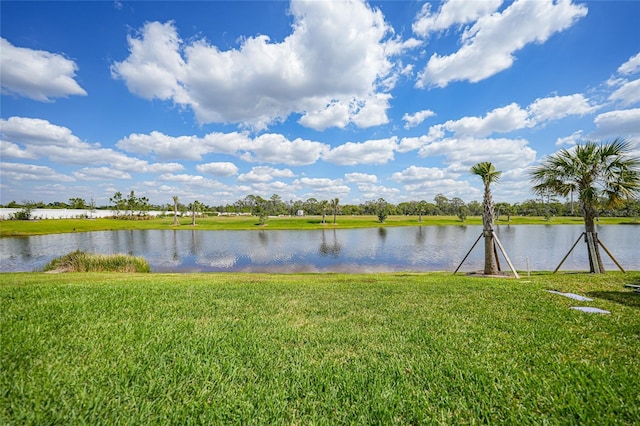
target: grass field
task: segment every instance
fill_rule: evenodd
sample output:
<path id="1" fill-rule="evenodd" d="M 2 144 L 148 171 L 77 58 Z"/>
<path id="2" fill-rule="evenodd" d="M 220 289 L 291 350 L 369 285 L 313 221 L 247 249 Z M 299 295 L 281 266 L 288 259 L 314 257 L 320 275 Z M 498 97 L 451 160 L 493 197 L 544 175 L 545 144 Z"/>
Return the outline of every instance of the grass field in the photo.
<path id="1" fill-rule="evenodd" d="M 520 280 L 434 274 L 307 275 L 229 274 L 114 274 L 77 273 L 52 275 L 39 273 L 1 274 L 0 290 L 0 424 L 128 424 L 507 424 L 511 425 L 568 424 L 639 424 L 640 416 L 640 296 L 623 287 L 624 283 L 640 283 L 640 271 L 627 274 L 538 274 Z M 580 302 L 546 292 L 547 288 L 594 297 L 594 302 Z M 611 311 L 607 316 L 574 311 L 569 306 L 593 306 Z"/>
<path id="2" fill-rule="evenodd" d="M 335 228 L 339 229 L 387 226 L 420 226 L 465 225 L 482 225 L 482 217 L 469 217 L 464 223 L 454 216 L 423 216 L 422 221 L 416 216 L 389 216 L 384 224 L 380 224 L 376 216 L 338 216 L 334 226 L 332 216 L 327 216 L 325 225 L 320 216 L 293 217 L 270 217 L 266 225 L 260 225 L 257 217 L 215 217 L 197 218 L 196 229 L 207 230 L 313 229 Z M 33 221 L 24 221 L 10 220 L 0 221 L 0 237 L 91 231 L 141 229 L 195 229 L 191 224 L 191 218 L 180 218 L 180 225 L 173 226 L 173 217 L 145 220 L 83 219 L 52 219 Z M 502 220 L 495 221 L 498 225 L 505 224 L 578 224 L 583 224 L 582 217 L 554 217 L 548 220 L 542 217 L 512 217 L 508 223 L 505 216 L 501 216 Z M 599 224 L 640 223 L 632 218 L 601 218 Z"/>

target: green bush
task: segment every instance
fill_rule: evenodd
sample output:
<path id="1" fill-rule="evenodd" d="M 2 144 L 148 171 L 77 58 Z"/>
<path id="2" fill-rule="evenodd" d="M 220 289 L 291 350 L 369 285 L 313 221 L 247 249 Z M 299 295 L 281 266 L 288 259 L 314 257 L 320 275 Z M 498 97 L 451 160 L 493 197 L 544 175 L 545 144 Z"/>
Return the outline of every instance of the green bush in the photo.
<path id="1" fill-rule="evenodd" d="M 148 263 L 145 259 L 124 254 L 102 255 L 86 253 L 78 250 L 61 257 L 54 259 L 44 266 L 44 271 L 67 272 L 150 272 L 150 267 Z"/>

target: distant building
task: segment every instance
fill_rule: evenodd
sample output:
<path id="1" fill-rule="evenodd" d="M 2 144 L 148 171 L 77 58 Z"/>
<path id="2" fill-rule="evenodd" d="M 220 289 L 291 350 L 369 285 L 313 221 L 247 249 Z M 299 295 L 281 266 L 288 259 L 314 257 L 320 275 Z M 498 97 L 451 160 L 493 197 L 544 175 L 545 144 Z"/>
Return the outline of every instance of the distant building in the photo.
<path id="1" fill-rule="evenodd" d="M 304 210 L 300 210 L 302 209 L 298 210 L 297 211 L 296 216 L 304 216 Z"/>

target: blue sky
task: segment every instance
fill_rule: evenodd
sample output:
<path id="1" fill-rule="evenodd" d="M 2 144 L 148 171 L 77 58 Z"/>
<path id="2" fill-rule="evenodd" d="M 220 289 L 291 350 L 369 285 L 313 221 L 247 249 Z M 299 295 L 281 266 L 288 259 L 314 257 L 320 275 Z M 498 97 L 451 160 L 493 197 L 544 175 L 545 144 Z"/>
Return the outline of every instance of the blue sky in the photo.
<path id="1" fill-rule="evenodd" d="M 481 181 L 468 170 L 476 162 L 491 160 L 504 175 L 493 188 L 495 201 L 515 202 L 533 198 L 526 171 L 545 156 L 584 141 L 626 137 L 640 154 L 640 1 L 452 0 L 441 2 L 395 1 L 372 2 L 334 1 L 62 2 L 1 2 L 1 116 L 0 203 L 28 200 L 50 202 L 79 197 L 104 205 L 117 190 L 125 194 L 132 190 L 156 204 L 170 203 L 174 195 L 186 204 L 195 200 L 211 205 L 231 203 L 250 194 L 293 200 L 340 198 L 341 205 L 383 198 L 392 203 L 414 200 L 432 201 L 438 193 L 468 201 L 482 200 Z"/>

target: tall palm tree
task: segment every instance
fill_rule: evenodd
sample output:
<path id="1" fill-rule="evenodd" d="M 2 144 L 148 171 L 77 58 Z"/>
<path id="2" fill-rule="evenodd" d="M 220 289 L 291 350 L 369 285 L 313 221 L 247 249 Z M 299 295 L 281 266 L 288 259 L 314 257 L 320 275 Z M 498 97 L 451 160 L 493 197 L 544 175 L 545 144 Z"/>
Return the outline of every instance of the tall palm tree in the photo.
<path id="1" fill-rule="evenodd" d="M 179 200 L 178 196 L 173 196 L 173 198 L 174 206 L 173 204 L 174 210 L 174 220 L 173 225 L 178 225 L 177 212 L 178 208 L 178 204 Z"/>
<path id="2" fill-rule="evenodd" d="M 326 211 L 328 207 L 329 203 L 327 200 L 323 200 L 319 202 L 319 205 L 321 209 L 322 213 L 322 222 L 320 223 L 325 224 L 326 222 Z"/>
<path id="3" fill-rule="evenodd" d="M 494 232 L 493 228 L 494 220 L 494 208 L 490 188 L 491 183 L 498 182 L 501 172 L 496 170 L 494 165 L 489 162 L 480 162 L 471 168 L 472 173 L 481 177 L 484 184 L 483 209 L 483 232 L 485 247 L 485 254 L 484 275 L 493 275 L 498 273 L 496 257 L 494 246 Z"/>
<path id="4" fill-rule="evenodd" d="M 335 198 L 331 200 L 331 203 L 333 211 L 333 223 L 335 226 L 336 222 L 336 218 L 339 202 L 339 198 Z"/>
<path id="5" fill-rule="evenodd" d="M 595 227 L 595 220 L 600 200 L 605 200 L 606 207 L 613 207 L 640 192 L 640 159 L 629 155 L 632 147 L 625 139 L 617 138 L 612 141 L 600 143 L 589 141 L 572 149 L 564 149 L 545 158 L 540 165 L 534 168 L 529 174 L 534 185 L 533 190 L 537 193 L 550 192 L 564 197 L 577 192 L 579 204 L 584 221 L 588 241 L 593 240 L 588 249 L 591 272 L 604 272 Z"/>

